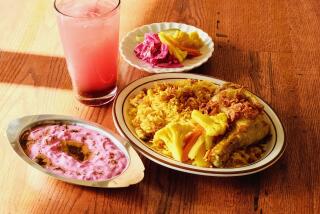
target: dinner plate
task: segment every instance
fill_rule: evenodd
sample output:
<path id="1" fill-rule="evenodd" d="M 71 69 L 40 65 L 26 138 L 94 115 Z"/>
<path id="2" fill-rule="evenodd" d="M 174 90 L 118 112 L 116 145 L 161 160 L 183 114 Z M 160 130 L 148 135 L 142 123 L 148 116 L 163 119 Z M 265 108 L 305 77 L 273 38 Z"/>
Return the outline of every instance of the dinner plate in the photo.
<path id="1" fill-rule="evenodd" d="M 127 186 L 138 183 L 144 178 L 144 166 L 140 158 L 136 152 L 126 140 L 114 133 L 97 124 L 77 118 L 63 115 L 30 115 L 11 121 L 7 129 L 7 136 L 11 146 L 17 155 L 28 164 L 37 170 L 59 180 L 69 183 L 79 185 L 92 187 L 111 188 L 127 187 Z M 119 175 L 107 180 L 101 180 L 95 181 L 75 179 L 62 176 L 51 172 L 41 166 L 26 155 L 21 145 L 21 140 L 23 133 L 37 126 L 43 125 L 47 125 L 49 124 L 71 124 L 80 126 L 95 131 L 104 136 L 108 137 L 126 156 L 129 162 L 124 171 Z"/>
<path id="2" fill-rule="evenodd" d="M 234 168 L 207 168 L 195 166 L 177 161 L 163 155 L 155 151 L 149 147 L 141 140 L 137 137 L 131 124 L 131 121 L 128 115 L 129 100 L 142 90 L 146 88 L 149 88 L 157 82 L 171 82 L 184 79 L 188 79 L 207 80 L 219 85 L 224 84 L 225 81 L 211 77 L 197 74 L 173 73 L 169 73 L 165 74 L 158 74 L 139 79 L 126 86 L 116 97 L 113 106 L 113 118 L 117 129 L 121 135 L 129 140 L 131 144 L 136 150 L 149 159 L 161 165 L 175 170 L 194 174 L 211 176 L 224 177 L 240 176 L 255 173 L 265 169 L 274 164 L 283 154 L 286 147 L 284 129 L 277 115 L 268 104 L 258 97 L 257 98 L 264 107 L 264 111 L 271 125 L 271 136 L 267 145 L 267 150 L 262 158 L 256 162 L 242 167 Z"/>
<path id="3" fill-rule="evenodd" d="M 212 55 L 214 49 L 214 45 L 211 37 L 206 33 L 200 29 L 196 27 L 189 25 L 181 23 L 169 22 L 163 22 L 161 23 L 155 23 L 141 26 L 126 34 L 121 41 L 119 49 L 121 55 L 126 62 L 132 66 L 144 71 L 151 73 L 157 73 L 180 72 L 185 72 L 197 67 L 201 65 L 207 61 Z M 191 59 L 187 59 L 182 63 L 184 67 L 174 68 L 166 68 L 154 67 L 138 58 L 134 53 L 134 49 L 139 42 L 136 39 L 137 36 L 142 36 L 146 33 L 151 32 L 158 32 L 169 29 L 179 29 L 185 32 L 197 32 L 204 43 L 204 46 L 200 50 L 202 56 L 195 57 Z"/>

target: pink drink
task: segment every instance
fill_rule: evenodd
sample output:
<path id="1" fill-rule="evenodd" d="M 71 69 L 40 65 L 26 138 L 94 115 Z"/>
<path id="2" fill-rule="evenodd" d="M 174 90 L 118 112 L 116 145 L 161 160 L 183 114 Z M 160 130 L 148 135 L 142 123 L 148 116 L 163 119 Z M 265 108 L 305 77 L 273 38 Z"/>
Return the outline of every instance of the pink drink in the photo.
<path id="1" fill-rule="evenodd" d="M 118 47 L 119 25 L 119 0 L 60 0 L 56 0 L 55 5 L 57 12 L 59 29 L 67 63 L 73 86 L 79 100 L 84 103 L 90 105 L 102 105 L 112 100 L 116 93 L 117 88 L 116 83 L 117 79 Z"/>

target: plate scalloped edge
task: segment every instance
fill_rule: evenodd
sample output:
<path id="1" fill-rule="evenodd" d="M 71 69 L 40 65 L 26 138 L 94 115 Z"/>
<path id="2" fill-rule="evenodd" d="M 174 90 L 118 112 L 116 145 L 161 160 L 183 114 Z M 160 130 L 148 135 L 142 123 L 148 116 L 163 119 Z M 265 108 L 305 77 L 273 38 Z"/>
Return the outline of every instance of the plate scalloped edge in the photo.
<path id="1" fill-rule="evenodd" d="M 180 72 L 184 72 L 189 71 L 195 68 L 200 66 L 204 63 L 207 62 L 212 55 L 214 50 L 214 44 L 211 37 L 205 32 L 199 28 L 189 25 L 183 23 L 169 22 L 164 22 L 160 23 L 154 23 L 141 26 L 127 33 L 122 39 L 120 43 L 119 50 L 120 54 L 127 63 L 136 68 L 150 73 L 161 73 Z M 199 50 L 203 53 L 201 56 L 186 60 L 183 63 L 184 66 L 179 68 L 162 68 L 154 67 L 144 62 L 135 56 L 133 51 L 138 42 L 135 41 L 135 37 L 140 34 L 148 32 L 158 32 L 162 30 L 170 29 L 173 28 L 178 28 L 182 30 L 187 32 L 196 31 L 198 32 L 205 45 Z"/>

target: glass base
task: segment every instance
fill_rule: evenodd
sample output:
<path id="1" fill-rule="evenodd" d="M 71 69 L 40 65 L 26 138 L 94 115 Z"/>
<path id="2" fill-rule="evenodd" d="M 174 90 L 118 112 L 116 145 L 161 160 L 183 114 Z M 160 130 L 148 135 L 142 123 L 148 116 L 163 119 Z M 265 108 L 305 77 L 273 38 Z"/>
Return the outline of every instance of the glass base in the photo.
<path id="1" fill-rule="evenodd" d="M 100 106 L 105 105 L 112 101 L 115 97 L 117 92 L 117 87 L 115 87 L 111 92 L 104 96 L 100 97 L 89 97 L 91 98 L 80 96 L 78 93 L 76 96 L 77 100 L 82 103 L 89 106 Z"/>

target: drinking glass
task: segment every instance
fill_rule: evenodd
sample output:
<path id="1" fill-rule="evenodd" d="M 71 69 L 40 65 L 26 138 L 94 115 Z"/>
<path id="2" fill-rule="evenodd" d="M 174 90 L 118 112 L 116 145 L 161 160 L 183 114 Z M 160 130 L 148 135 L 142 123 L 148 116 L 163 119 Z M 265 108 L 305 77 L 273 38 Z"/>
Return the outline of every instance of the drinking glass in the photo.
<path id="1" fill-rule="evenodd" d="M 119 28 L 119 22 L 120 16 L 119 14 L 120 0 L 55 0 L 54 6 L 56 11 L 58 26 L 63 47 L 69 74 L 71 78 L 73 89 L 79 101 L 87 105 L 96 106 L 102 105 L 112 101 L 117 91 L 117 76 L 118 54 Z"/>

